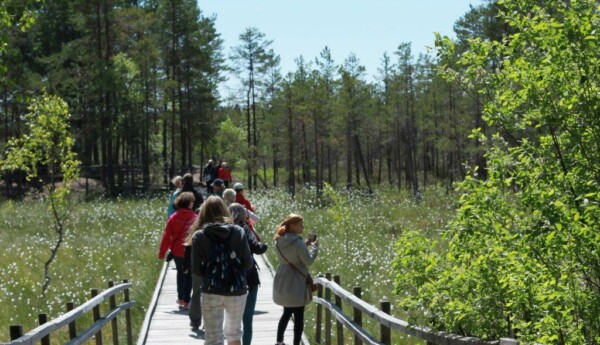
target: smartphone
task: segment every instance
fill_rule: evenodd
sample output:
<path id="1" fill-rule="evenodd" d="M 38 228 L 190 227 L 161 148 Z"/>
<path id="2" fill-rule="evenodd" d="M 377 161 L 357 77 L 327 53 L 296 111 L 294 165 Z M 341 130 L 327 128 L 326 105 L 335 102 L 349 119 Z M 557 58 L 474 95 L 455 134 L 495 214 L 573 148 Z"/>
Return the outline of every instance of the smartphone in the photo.
<path id="1" fill-rule="evenodd" d="M 309 234 L 308 236 L 308 240 L 311 242 L 315 242 L 317 238 L 317 234 L 312 233 L 314 234 Z"/>

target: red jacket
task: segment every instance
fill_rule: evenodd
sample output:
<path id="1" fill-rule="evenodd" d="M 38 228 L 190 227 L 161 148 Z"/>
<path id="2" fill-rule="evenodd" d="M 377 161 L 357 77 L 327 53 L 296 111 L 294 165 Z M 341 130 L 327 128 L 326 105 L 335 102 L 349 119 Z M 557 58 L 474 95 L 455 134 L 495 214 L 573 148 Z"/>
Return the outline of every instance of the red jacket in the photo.
<path id="1" fill-rule="evenodd" d="M 163 259 L 167 251 L 169 248 L 174 256 L 183 257 L 185 253 L 184 244 L 188 229 L 195 220 L 197 216 L 196 216 L 195 212 L 187 208 L 181 208 L 171 215 L 171 216 L 167 222 L 160 245 L 158 256 L 159 259 Z"/>
<path id="2" fill-rule="evenodd" d="M 231 175 L 230 168 L 228 167 L 220 167 L 217 174 L 219 179 L 230 181 L 231 181 Z"/>
<path id="3" fill-rule="evenodd" d="M 236 203 L 238 203 L 242 205 L 248 210 L 255 212 L 254 208 L 253 207 L 249 201 L 240 193 L 236 193 L 236 200 L 235 198 Z"/>

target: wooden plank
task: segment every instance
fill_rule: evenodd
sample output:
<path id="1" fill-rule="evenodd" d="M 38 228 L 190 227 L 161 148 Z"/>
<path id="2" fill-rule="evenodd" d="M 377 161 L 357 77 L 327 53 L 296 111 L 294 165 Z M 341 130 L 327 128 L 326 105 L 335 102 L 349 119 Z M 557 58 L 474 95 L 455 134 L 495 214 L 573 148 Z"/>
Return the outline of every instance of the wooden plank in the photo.
<path id="1" fill-rule="evenodd" d="M 148 321 L 148 327 L 143 340 L 141 333 L 137 345 L 169 345 L 190 344 L 193 340 L 193 344 L 204 345 L 203 332 L 193 332 L 189 324 L 188 311 L 179 309 L 176 303 L 177 296 L 176 279 L 176 272 L 171 261 L 164 266 L 164 277 L 160 278 L 155 291 L 154 307 L 150 308 L 146 317 Z M 261 284 L 258 291 L 253 326 L 253 344 L 268 344 L 275 343 L 277 327 L 283 308 L 273 303 L 272 298 L 272 290 L 274 269 L 263 256 L 256 256 L 260 274 Z M 284 336 L 289 344 L 293 338 L 293 322 L 289 323 Z M 306 339 L 303 344 L 309 345 Z"/>

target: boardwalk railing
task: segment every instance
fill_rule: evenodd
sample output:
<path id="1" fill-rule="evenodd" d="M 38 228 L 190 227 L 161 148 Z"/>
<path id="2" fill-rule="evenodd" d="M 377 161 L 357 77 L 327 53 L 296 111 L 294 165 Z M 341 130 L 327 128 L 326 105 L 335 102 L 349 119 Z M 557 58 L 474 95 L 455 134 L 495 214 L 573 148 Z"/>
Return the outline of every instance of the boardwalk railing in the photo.
<path id="1" fill-rule="evenodd" d="M 336 344 L 344 345 L 344 327 L 354 335 L 354 345 L 364 344 L 371 345 L 391 345 L 391 330 L 399 331 L 403 333 L 426 341 L 428 345 L 514 345 L 519 344 L 513 339 L 502 339 L 494 341 L 484 341 L 480 339 L 435 331 L 426 327 L 414 326 L 410 325 L 405 321 L 396 318 L 390 315 L 390 303 L 386 301 L 379 302 L 381 310 L 361 300 L 361 287 L 355 287 L 352 294 L 340 287 L 340 277 L 336 275 L 331 282 L 331 274 L 327 273 L 325 278 L 315 278 L 314 281 L 318 286 L 317 296 L 312 297 L 317 306 L 315 343 L 330 345 L 332 341 L 333 330 L 332 316 L 336 319 L 335 331 L 337 338 Z M 380 338 L 377 339 L 362 328 L 362 318 L 364 314 L 380 324 Z M 343 300 L 353 307 L 353 317 L 344 314 L 342 307 Z M 324 340 L 322 335 L 323 320 L 323 309 L 325 309 Z M 335 297 L 333 302 L 331 298 L 332 292 Z"/>
<path id="2" fill-rule="evenodd" d="M 2 344 L 18 345 L 32 345 L 39 341 L 44 345 L 50 345 L 50 335 L 54 332 L 66 326 L 69 326 L 69 341 L 65 344 L 72 345 L 77 345 L 85 343 L 90 338 L 95 336 L 96 345 L 103 345 L 102 328 L 110 322 L 112 325 L 112 336 L 113 344 L 118 345 L 119 343 L 117 315 L 125 311 L 127 344 L 132 345 L 133 339 L 130 308 L 135 304 L 135 301 L 130 301 L 129 294 L 132 284 L 124 280 L 122 284 L 114 286 L 113 282 L 109 282 L 109 288 L 98 295 L 98 289 L 92 289 L 91 294 L 92 298 L 82 305 L 75 309 L 72 302 L 67 303 L 67 313 L 55 319 L 48 322 L 45 314 L 39 314 L 39 320 L 40 326 L 23 335 L 23 329 L 21 325 L 14 325 L 10 327 L 11 342 Z M 94 323 L 79 335 L 77 335 L 76 326 L 76 320 L 91 310 L 93 314 Z M 109 299 L 110 311 L 103 316 L 101 316 L 100 304 Z M 121 292 L 124 294 L 124 301 L 121 305 L 116 305 L 116 294 Z"/>

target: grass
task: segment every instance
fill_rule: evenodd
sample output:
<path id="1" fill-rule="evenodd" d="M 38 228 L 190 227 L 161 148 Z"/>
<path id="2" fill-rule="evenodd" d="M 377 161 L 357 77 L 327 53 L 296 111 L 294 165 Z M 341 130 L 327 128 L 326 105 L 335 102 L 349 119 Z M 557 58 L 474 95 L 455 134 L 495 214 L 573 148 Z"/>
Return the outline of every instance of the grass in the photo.
<path id="1" fill-rule="evenodd" d="M 132 309 L 132 318 L 136 335 L 143 321 L 162 263 L 156 259 L 157 245 L 163 230 L 166 216 L 165 201 L 160 199 L 150 199 L 132 200 L 118 199 L 111 201 L 97 201 L 79 204 L 68 225 L 64 243 L 60 249 L 56 260 L 51 267 L 52 282 L 45 298 L 40 295 L 43 282 L 44 261 L 50 256 L 50 249 L 56 238 L 46 204 L 38 201 L 18 202 L 3 202 L 0 206 L 0 275 L 2 281 L 0 291 L 0 341 L 9 341 L 9 325 L 22 324 L 25 332 L 37 327 L 38 313 L 47 313 L 49 321 L 64 313 L 67 302 L 73 302 L 77 306 L 90 299 L 91 289 L 96 288 L 101 292 L 107 288 L 110 280 L 117 284 L 126 278 L 133 283 L 131 298 L 139 303 Z M 78 323 L 79 332 L 91 325 L 91 314 Z M 66 339 L 66 330 L 53 337 L 53 341 Z M 101 307 L 107 312 L 108 303 Z M 122 294 L 117 301 L 122 303 Z"/>
<path id="2" fill-rule="evenodd" d="M 4 202 L 0 204 L 0 315 L 0 341 L 9 341 L 9 324 L 22 324 L 25 332 L 37 327 L 37 313 L 47 313 L 50 320 L 64 313 L 66 302 L 73 302 L 78 306 L 90 298 L 90 289 L 96 288 L 103 292 L 110 280 L 117 282 L 127 279 L 133 283 L 132 298 L 138 302 L 132 311 L 135 338 L 143 321 L 162 263 L 155 258 L 166 217 L 166 197 L 156 199 L 123 199 L 94 201 L 79 205 L 68 225 L 65 241 L 51 270 L 53 281 L 45 299 L 41 295 L 43 280 L 43 263 L 47 258 L 55 238 L 46 204 L 37 201 L 19 202 Z M 397 308 L 391 265 L 394 254 L 395 237 L 407 229 L 420 229 L 433 238 L 437 237 L 455 211 L 452 196 L 447 196 L 443 189 L 431 187 L 418 205 L 407 192 L 392 190 L 379 190 L 373 195 L 366 195 L 359 192 L 338 193 L 317 201 L 312 190 L 300 191 L 292 201 L 285 192 L 271 190 L 264 192 L 246 193 L 261 217 L 256 229 L 272 248 L 266 252 L 272 264 L 276 264 L 272 237 L 278 223 L 290 212 L 299 213 L 305 217 L 305 234 L 315 232 L 319 235 L 320 250 L 318 259 L 311 269 L 313 275 L 329 273 L 341 276 L 341 286 L 351 292 L 354 286 L 362 287 L 363 300 L 377 306 L 380 300 L 389 300 L 392 304 L 392 315 L 403 319 L 405 313 Z M 307 310 L 306 334 L 314 341 L 316 308 L 312 303 Z M 393 332 L 392 343 L 420 343 Z M 379 338 L 379 326 L 365 319 L 366 327 L 375 337 Z M 91 315 L 77 323 L 80 331 L 91 325 Z M 53 338 L 53 342 L 67 337 L 65 330 Z M 351 315 L 351 310 L 345 305 L 346 314 Z M 352 343 L 349 338 L 343 343 Z"/>

